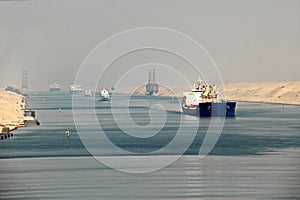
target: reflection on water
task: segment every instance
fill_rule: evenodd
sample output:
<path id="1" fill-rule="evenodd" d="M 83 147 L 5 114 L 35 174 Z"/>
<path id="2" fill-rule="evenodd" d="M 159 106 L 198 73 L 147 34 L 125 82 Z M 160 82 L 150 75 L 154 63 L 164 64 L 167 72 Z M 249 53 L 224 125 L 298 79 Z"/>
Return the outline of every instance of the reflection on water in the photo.
<path id="1" fill-rule="evenodd" d="M 24 128 L 16 130 L 14 138 L 0 142 L 0 198 L 5 199 L 298 199 L 300 188 L 300 142 L 299 138 L 300 122 L 300 108 L 296 106 L 285 106 L 266 104 L 258 104 L 238 103 L 237 117 L 227 119 L 221 136 L 217 144 L 208 157 L 200 160 L 197 155 L 210 119 L 201 119 L 197 136 L 183 157 L 168 167 L 153 173 L 143 174 L 128 174 L 115 171 L 101 164 L 91 157 L 82 144 L 76 131 L 72 115 L 71 96 L 67 94 L 52 95 L 45 93 L 30 97 L 29 103 L 30 107 L 36 110 L 38 118 L 41 122 L 41 126 Z M 130 152 L 150 152 L 164 146 L 175 136 L 180 116 L 177 101 L 170 98 L 159 98 L 150 99 L 152 103 L 160 103 L 171 108 L 167 113 L 168 119 L 160 135 L 152 138 L 151 141 L 135 140 L 128 138 L 116 125 L 111 116 L 109 103 L 96 102 L 97 116 L 106 133 L 121 148 L 127 149 L 129 153 L 126 158 L 134 160 Z M 148 108 L 150 100 L 143 97 L 136 97 L 130 105 L 131 118 L 142 126 L 149 122 Z M 71 136 L 69 140 L 65 134 L 65 128 L 71 128 Z M 166 154 L 176 154 L 176 149 L 172 149 Z M 166 155 L 157 155 L 161 157 Z"/>
<path id="2" fill-rule="evenodd" d="M 1 197 L 7 199 L 86 199 L 202 199 L 294 199 L 299 196 L 299 167 L 300 163 L 299 158 L 299 150 L 290 149 L 275 155 L 251 156 L 208 156 L 204 160 L 200 160 L 195 156 L 184 156 L 173 165 L 157 172 L 146 174 L 130 174 L 118 172 L 101 165 L 90 157 L 68 157 L 44 158 L 6 159 L 1 161 Z"/>

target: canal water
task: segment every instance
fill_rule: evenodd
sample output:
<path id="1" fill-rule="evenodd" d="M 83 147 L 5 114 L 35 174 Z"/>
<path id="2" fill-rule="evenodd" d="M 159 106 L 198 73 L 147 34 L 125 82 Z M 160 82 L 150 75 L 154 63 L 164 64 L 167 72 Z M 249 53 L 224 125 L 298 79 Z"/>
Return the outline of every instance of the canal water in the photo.
<path id="1" fill-rule="evenodd" d="M 247 103 L 237 103 L 236 118 L 226 118 L 221 134 L 211 152 L 205 157 L 200 159 L 198 154 L 210 124 L 211 120 L 181 115 L 178 100 L 167 97 L 155 97 L 135 96 L 131 98 L 129 108 L 118 106 L 113 112 L 110 102 L 99 102 L 96 97 L 94 109 L 99 125 L 107 140 L 98 141 L 94 134 L 90 135 L 96 146 L 86 148 L 86 144 L 83 140 L 86 134 L 99 131 L 96 127 L 87 126 L 86 133 L 78 133 L 74 121 L 72 109 L 80 110 L 83 119 L 89 120 L 90 115 L 85 106 L 72 108 L 72 96 L 66 93 L 38 93 L 32 95 L 28 101 L 28 107 L 36 110 L 37 118 L 41 122 L 41 126 L 31 126 L 14 131 L 14 137 L 0 142 L 0 199 L 300 199 L 300 106 Z M 128 173 L 126 162 L 137 168 L 135 172 L 147 171 L 152 161 L 158 165 L 166 161 L 169 157 L 174 157 L 174 162 L 169 163 L 155 171 L 147 173 Z M 176 137 L 182 120 L 190 121 L 190 126 L 185 129 L 184 135 L 176 138 L 182 142 L 162 152 L 158 150 L 168 146 Z M 97 147 L 103 157 L 119 161 L 118 169 L 92 156 L 90 150 Z M 130 116 L 137 128 L 127 124 L 128 130 L 132 130 L 136 135 L 141 134 L 145 138 L 133 137 L 125 131 L 127 120 L 127 108 Z M 159 104 L 166 108 L 166 112 L 161 113 L 159 109 L 152 109 L 153 115 L 149 114 L 149 108 Z M 148 131 L 155 129 L 159 130 L 157 134 L 147 137 Z M 114 143 L 114 149 L 106 148 L 106 141 Z M 155 121 L 151 117 L 157 115 L 162 116 L 162 120 Z M 72 131 L 69 139 L 64 132 L 67 128 Z M 114 115 L 121 116 L 122 128 Z M 193 138 L 189 143 L 185 143 L 186 138 Z M 137 163 L 141 159 L 145 159 L 144 163 Z M 186 149 L 181 144 L 189 144 Z M 123 149 L 122 153 L 115 149 Z M 90 97 L 79 96 L 83 99 Z M 192 137 L 196 129 L 195 138 Z"/>

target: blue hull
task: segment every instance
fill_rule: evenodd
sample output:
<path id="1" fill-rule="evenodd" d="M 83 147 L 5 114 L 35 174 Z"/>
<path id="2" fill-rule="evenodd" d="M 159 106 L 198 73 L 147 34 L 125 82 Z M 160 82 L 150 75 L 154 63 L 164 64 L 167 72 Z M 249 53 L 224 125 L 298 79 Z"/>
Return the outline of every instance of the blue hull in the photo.
<path id="1" fill-rule="evenodd" d="M 98 100 L 101 101 L 110 101 L 110 98 L 108 97 L 102 97 Z"/>
<path id="2" fill-rule="evenodd" d="M 52 92 L 60 92 L 60 88 L 50 88 L 49 91 Z"/>
<path id="3" fill-rule="evenodd" d="M 209 102 L 205 103 L 199 103 L 199 106 L 192 108 L 183 107 L 183 113 L 191 115 L 203 117 L 207 117 L 222 116 L 231 117 L 235 116 L 235 114 L 236 102 L 220 102 L 216 103 Z"/>

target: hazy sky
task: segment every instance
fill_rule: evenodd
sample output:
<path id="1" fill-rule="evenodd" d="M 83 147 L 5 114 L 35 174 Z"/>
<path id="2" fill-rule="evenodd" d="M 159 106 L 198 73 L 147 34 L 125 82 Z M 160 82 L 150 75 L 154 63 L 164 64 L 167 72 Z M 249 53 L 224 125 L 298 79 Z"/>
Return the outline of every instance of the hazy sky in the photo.
<path id="1" fill-rule="evenodd" d="M 153 26 L 173 29 L 187 34 L 203 45 L 216 63 L 225 82 L 282 81 L 300 81 L 300 0 L 263 0 L 191 1 L 176 1 L 172 0 L 158 1 L 127 1 L 100 1 L 51 0 L 47 1 L 0 1 L 0 87 L 9 85 L 20 87 L 22 69 L 28 70 L 30 90 L 46 90 L 51 82 L 58 82 L 64 90 L 73 82 L 78 69 L 86 56 L 96 45 L 112 35 L 132 28 Z M 166 72 L 157 73 L 157 79 L 172 79 Z M 147 79 L 148 73 L 138 75 L 139 78 Z M 141 57 L 136 55 L 131 61 L 137 60 Z M 114 70 L 122 67 L 122 62 Z M 127 58 L 126 65 L 131 65 Z M 173 82 L 180 85 L 173 77 Z M 137 64 L 142 64 L 142 60 Z"/>

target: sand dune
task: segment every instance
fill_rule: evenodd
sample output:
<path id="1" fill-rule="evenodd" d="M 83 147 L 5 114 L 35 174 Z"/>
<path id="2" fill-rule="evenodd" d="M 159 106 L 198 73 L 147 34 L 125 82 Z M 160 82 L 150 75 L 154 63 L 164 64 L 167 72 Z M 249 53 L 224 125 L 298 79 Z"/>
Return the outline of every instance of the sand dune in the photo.
<path id="1" fill-rule="evenodd" d="M 291 104 L 300 105 L 300 82 L 266 82 L 262 83 L 239 83 L 229 84 L 225 85 L 226 99 L 229 100 L 256 102 L 278 103 L 283 104 Z"/>
<path id="2" fill-rule="evenodd" d="M 5 89 L 0 88 L 0 132 L 2 129 L 2 127 L 6 126 L 10 127 L 10 129 L 17 127 L 23 123 L 23 119 L 21 118 L 24 114 L 25 103 L 24 98 L 23 96 L 12 92 L 6 91 L 3 90 Z"/>
<path id="3" fill-rule="evenodd" d="M 259 83 L 240 83 L 226 84 L 224 93 L 226 100 L 243 101 L 252 102 L 277 103 L 282 104 L 289 104 L 300 105 L 300 82 L 263 82 Z M 174 96 L 181 97 L 183 91 L 189 91 L 191 88 L 176 87 L 178 88 L 167 88 L 160 86 L 158 96 Z M 145 87 L 140 87 L 133 92 L 136 94 L 145 94 Z M 129 90 L 125 91 L 126 90 L 122 91 L 128 93 Z"/>

